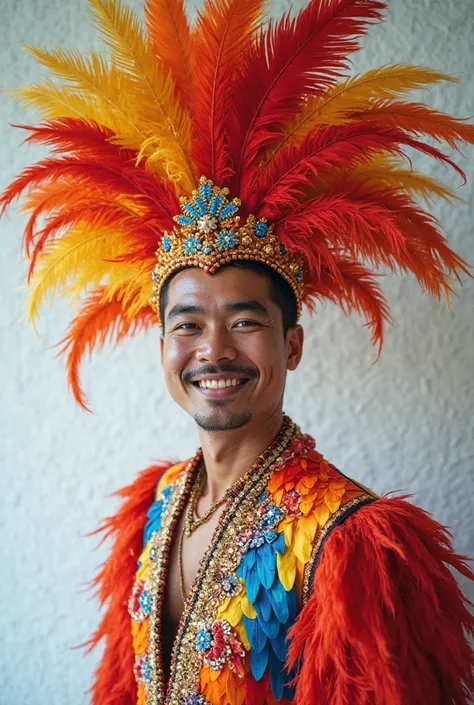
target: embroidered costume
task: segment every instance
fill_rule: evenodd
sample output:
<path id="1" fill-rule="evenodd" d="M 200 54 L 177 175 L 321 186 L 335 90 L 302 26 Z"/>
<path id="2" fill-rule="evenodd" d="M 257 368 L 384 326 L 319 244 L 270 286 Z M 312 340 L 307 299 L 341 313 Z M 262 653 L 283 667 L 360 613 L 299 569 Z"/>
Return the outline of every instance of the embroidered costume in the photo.
<path id="1" fill-rule="evenodd" d="M 257 261 L 277 272 L 292 287 L 299 313 L 327 299 L 364 316 L 380 352 L 389 311 L 374 268 L 412 273 L 428 294 L 449 299 L 454 281 L 471 272 L 468 264 L 449 247 L 438 222 L 419 203 L 434 197 L 455 200 L 454 192 L 433 178 L 414 171 L 404 149 L 408 148 L 433 157 L 465 177 L 459 166 L 424 137 L 456 147 L 474 141 L 474 125 L 404 98 L 410 91 L 454 78 L 425 67 L 396 64 L 349 77 L 347 60 L 371 25 L 382 20 L 386 4 L 379 0 L 311 0 L 301 12 L 264 23 L 264 0 L 206 0 L 194 27 L 189 26 L 182 0 L 145 0 L 146 28 L 132 11 L 115 0 L 90 0 L 94 20 L 111 54 L 30 48 L 34 57 L 58 79 L 20 88 L 16 97 L 39 110 L 44 122 L 37 126 L 20 126 L 28 132 L 27 142 L 48 145 L 54 154 L 27 168 L 7 187 L 0 199 L 2 212 L 22 193 L 28 217 L 23 246 L 30 260 L 28 316 L 35 321 L 40 305 L 60 292 L 76 300 L 86 296 L 63 341 L 69 384 L 79 405 L 89 408 L 78 377 L 82 358 L 110 338 L 117 341 L 160 322 L 160 291 L 170 276 L 184 267 L 199 267 L 210 275 L 231 262 Z M 421 705 L 466 705 L 474 686 L 474 657 L 467 637 L 474 634 L 474 620 L 450 568 L 474 580 L 465 558 L 453 552 L 449 531 L 403 497 L 379 497 L 329 464 L 287 417 L 278 437 L 232 490 L 185 606 L 168 670 L 163 658 L 163 606 L 170 550 L 178 520 L 188 500 L 201 464 L 200 452 L 189 462 L 151 467 L 119 493 L 124 501 L 117 515 L 106 520 L 100 530 L 114 540 L 111 555 L 94 581 L 105 613 L 89 647 L 105 642 L 92 689 L 92 705 Z"/>

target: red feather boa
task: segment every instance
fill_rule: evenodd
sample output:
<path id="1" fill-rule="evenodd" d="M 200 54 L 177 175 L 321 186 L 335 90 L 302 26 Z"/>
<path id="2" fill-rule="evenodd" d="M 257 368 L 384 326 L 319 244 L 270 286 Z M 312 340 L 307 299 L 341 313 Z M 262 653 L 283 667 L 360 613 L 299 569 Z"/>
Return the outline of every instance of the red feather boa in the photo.
<path id="1" fill-rule="evenodd" d="M 101 661 L 96 671 L 93 685 L 91 689 L 91 705 L 136 705 L 136 684 L 133 671 L 134 659 L 128 601 L 132 589 L 136 571 L 138 558 L 142 550 L 143 538 L 143 531 L 146 521 L 146 514 L 154 500 L 155 489 L 158 479 L 172 463 L 162 463 L 150 467 L 143 471 L 132 484 L 115 493 L 124 500 L 115 516 L 106 519 L 95 533 L 102 533 L 102 541 L 110 537 L 113 541 L 113 546 L 109 557 L 100 570 L 93 583 L 96 588 L 101 605 L 108 603 L 98 628 L 86 644 L 88 652 L 104 640 L 105 646 Z"/>
<path id="2" fill-rule="evenodd" d="M 474 619 L 468 608 L 473 605 L 462 593 L 449 568 L 474 581 L 474 575 L 466 564 L 466 557 L 454 553 L 449 530 L 434 520 L 428 513 L 406 501 L 408 496 L 384 497 L 357 511 L 332 532 L 326 543 L 316 571 L 313 594 L 291 631 L 290 666 L 300 665 L 296 685 L 295 705 L 466 705 L 474 688 L 474 655 L 467 637 L 474 634 Z"/>

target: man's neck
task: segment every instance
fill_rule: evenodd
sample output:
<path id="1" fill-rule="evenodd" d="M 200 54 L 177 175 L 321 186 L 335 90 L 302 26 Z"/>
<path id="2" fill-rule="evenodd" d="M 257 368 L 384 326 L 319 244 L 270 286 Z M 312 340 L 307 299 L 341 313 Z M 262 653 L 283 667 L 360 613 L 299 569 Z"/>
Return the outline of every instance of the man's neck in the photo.
<path id="1" fill-rule="evenodd" d="M 271 444 L 278 434 L 282 424 L 283 416 L 281 407 L 265 419 L 253 420 L 240 429 L 234 431 L 208 432 L 200 431 L 200 439 L 206 471 L 206 482 L 201 497 L 209 504 L 221 498 L 225 491 L 247 472 L 256 460 Z"/>

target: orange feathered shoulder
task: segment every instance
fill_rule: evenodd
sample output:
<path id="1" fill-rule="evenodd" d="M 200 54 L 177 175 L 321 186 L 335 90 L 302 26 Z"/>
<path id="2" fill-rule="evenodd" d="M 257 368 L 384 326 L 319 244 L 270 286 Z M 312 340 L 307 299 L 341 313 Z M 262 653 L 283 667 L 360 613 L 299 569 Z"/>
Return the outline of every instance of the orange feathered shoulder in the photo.
<path id="1" fill-rule="evenodd" d="M 449 529 L 435 521 L 429 513 L 407 501 L 411 495 L 392 497 L 386 495 L 358 509 L 329 535 L 316 568 L 312 595 L 290 633 L 289 666 L 299 666 L 296 681 L 296 705 L 348 705 L 467 705 L 474 688 L 474 653 L 469 643 L 469 635 L 474 637 L 474 618 L 469 609 L 473 604 L 463 595 L 450 568 L 474 581 L 474 575 L 467 565 L 468 557 L 454 553 Z"/>
<path id="2" fill-rule="evenodd" d="M 123 500 L 116 514 L 105 519 L 94 533 L 102 534 L 102 540 L 112 540 L 112 547 L 109 557 L 104 563 L 92 583 L 101 606 L 106 606 L 98 628 L 85 644 L 88 652 L 104 640 L 104 651 L 91 688 L 91 705 L 136 705 L 136 684 L 133 672 L 134 658 L 130 622 L 127 605 L 137 567 L 137 561 L 142 550 L 143 532 L 147 519 L 147 513 L 154 500 L 156 489 L 164 480 L 172 478 L 175 465 L 163 462 L 152 466 L 141 472 L 134 482 L 114 494 Z"/>

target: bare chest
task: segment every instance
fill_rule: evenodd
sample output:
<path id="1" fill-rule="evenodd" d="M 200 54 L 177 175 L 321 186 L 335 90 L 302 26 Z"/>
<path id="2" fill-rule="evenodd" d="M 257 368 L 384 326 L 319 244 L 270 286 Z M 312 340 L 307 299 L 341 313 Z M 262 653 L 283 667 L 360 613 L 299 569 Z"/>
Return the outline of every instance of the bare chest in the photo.
<path id="1" fill-rule="evenodd" d="M 213 534 L 223 509 L 219 507 L 206 523 L 199 527 L 189 537 L 183 536 L 184 513 L 177 526 L 173 541 L 168 573 L 166 577 L 166 596 L 165 607 L 169 621 L 173 624 L 176 630 L 184 608 L 180 587 L 184 587 L 184 594 L 188 594 L 203 558 L 211 542 Z"/>

